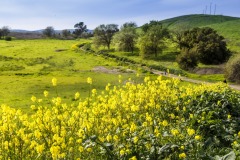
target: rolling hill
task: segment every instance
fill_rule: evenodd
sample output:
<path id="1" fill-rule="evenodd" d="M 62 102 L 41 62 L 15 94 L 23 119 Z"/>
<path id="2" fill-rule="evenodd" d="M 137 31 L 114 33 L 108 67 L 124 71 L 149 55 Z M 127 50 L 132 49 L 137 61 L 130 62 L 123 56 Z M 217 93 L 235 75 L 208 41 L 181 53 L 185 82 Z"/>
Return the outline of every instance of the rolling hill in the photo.
<path id="1" fill-rule="evenodd" d="M 240 18 L 220 15 L 211 15 L 195 14 L 193 15 L 186 15 L 172 18 L 164 20 L 161 21 L 163 25 L 164 26 L 171 30 L 176 30 L 181 31 L 189 29 L 196 27 L 210 27 L 216 30 L 220 35 L 224 36 L 231 50 L 236 52 L 240 52 L 240 29 L 239 31 L 240 25 Z"/>

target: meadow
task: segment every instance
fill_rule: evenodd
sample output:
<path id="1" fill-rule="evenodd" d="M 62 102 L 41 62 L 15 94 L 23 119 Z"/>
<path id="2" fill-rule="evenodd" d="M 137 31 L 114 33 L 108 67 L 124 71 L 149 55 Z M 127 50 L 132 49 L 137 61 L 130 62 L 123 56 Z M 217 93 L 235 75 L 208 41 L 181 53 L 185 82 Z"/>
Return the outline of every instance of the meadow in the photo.
<path id="1" fill-rule="evenodd" d="M 80 51 L 77 52 L 71 49 L 72 45 L 82 42 L 87 40 L 64 40 L 15 40 L 13 41 L 0 41 L 0 48 L 0 104 L 7 104 L 14 107 L 23 109 L 24 111 L 28 111 L 30 106 L 29 101 L 32 95 L 36 95 L 37 96 L 42 94 L 45 89 L 51 91 L 50 84 L 52 77 L 59 79 L 58 92 L 64 94 L 64 100 L 71 100 L 71 98 L 76 92 L 80 91 L 82 97 L 88 97 L 88 87 L 85 83 L 87 77 L 91 77 L 94 82 L 94 87 L 97 89 L 103 89 L 107 83 L 118 84 L 118 74 L 122 74 L 124 81 L 134 76 L 136 74 L 124 72 L 128 67 L 120 67 L 116 61 Z M 99 70 L 95 71 L 94 70 L 97 66 L 101 66 L 109 70 L 118 70 L 120 71 L 113 74 Z"/>

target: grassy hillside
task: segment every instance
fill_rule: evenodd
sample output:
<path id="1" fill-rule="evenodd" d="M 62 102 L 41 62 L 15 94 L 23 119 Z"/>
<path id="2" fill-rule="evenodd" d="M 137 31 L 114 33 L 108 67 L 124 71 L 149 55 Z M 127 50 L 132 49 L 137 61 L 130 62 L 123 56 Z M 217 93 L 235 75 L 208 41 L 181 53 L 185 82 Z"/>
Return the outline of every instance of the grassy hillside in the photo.
<path id="1" fill-rule="evenodd" d="M 183 30 L 190 29 L 196 27 L 210 27 L 218 31 L 219 34 L 225 37 L 228 42 L 229 47 L 232 51 L 239 52 L 240 52 L 240 34 L 239 30 L 240 26 L 240 18 L 227 16 L 219 15 L 204 15 L 201 14 L 197 15 L 188 15 L 176 17 L 169 19 L 163 20 L 162 22 L 164 26 L 169 28 L 171 30 Z"/>
<path id="2" fill-rule="evenodd" d="M 168 19 L 162 21 L 162 23 L 170 29 L 177 29 L 180 27 L 187 27 L 191 28 L 196 27 L 202 27 L 207 25 L 216 24 L 220 24 L 229 21 L 239 20 L 240 18 L 227 16 L 219 15 L 205 15 L 199 14 L 201 15 L 186 15 L 172 18 Z"/>
<path id="3" fill-rule="evenodd" d="M 228 43 L 230 50 L 240 53 L 240 33 L 239 29 L 240 27 L 240 19 L 236 19 L 238 20 L 227 21 L 220 24 L 215 24 L 207 25 L 212 28 L 213 28 L 218 31 L 219 34 L 224 36 L 226 39 Z"/>

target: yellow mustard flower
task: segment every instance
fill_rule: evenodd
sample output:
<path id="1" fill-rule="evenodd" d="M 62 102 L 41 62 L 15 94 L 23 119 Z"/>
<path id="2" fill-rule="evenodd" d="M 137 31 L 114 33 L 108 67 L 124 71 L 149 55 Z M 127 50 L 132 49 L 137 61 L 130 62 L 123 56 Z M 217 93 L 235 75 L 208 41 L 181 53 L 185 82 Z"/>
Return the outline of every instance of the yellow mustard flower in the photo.
<path id="1" fill-rule="evenodd" d="M 57 86 L 57 80 L 54 76 L 54 78 L 52 78 L 52 84 L 53 86 Z"/>
<path id="2" fill-rule="evenodd" d="M 191 136 L 195 134 L 195 130 L 193 129 L 188 128 L 187 131 L 188 135 Z"/>
<path id="3" fill-rule="evenodd" d="M 88 77 L 87 79 L 87 83 L 90 84 L 92 84 L 92 78 Z"/>
<path id="4" fill-rule="evenodd" d="M 195 138 L 195 140 L 200 140 L 201 138 L 201 136 L 200 135 L 196 135 Z"/>
<path id="5" fill-rule="evenodd" d="M 185 159 L 186 158 L 186 154 L 184 152 L 180 154 L 179 155 L 180 160 L 181 159 Z"/>

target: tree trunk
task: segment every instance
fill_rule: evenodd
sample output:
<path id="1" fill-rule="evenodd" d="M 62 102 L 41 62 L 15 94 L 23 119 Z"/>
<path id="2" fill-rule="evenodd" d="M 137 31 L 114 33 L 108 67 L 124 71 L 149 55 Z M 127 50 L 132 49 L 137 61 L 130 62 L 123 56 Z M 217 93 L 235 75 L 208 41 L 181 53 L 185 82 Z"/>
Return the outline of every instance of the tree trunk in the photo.
<path id="1" fill-rule="evenodd" d="M 157 50 L 156 46 L 154 50 L 155 56 L 156 58 L 157 56 Z"/>

